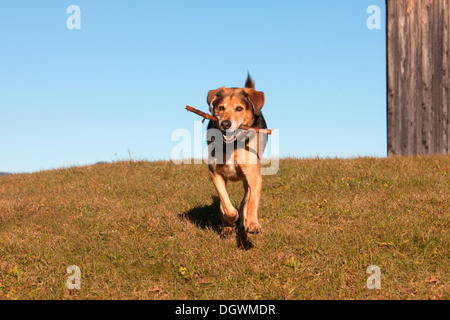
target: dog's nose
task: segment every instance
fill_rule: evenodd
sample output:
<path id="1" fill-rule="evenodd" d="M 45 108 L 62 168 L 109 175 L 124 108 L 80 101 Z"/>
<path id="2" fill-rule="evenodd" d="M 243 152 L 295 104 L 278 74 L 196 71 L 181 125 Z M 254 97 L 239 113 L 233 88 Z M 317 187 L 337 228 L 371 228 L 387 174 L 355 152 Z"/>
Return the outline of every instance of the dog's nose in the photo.
<path id="1" fill-rule="evenodd" d="M 227 120 L 223 120 L 225 121 L 222 121 L 221 125 L 224 130 L 226 130 L 230 128 L 231 126 L 231 122 Z"/>

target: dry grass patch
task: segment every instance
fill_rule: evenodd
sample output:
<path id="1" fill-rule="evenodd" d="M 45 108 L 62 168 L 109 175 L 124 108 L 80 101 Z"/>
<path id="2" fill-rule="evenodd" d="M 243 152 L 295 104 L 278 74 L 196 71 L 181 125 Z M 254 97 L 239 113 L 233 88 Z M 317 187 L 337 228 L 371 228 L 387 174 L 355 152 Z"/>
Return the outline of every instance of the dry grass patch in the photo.
<path id="1" fill-rule="evenodd" d="M 449 232 L 450 156 L 432 156 L 382 159 L 364 158 L 343 160 L 337 159 L 283 159 L 278 175 L 264 177 L 260 216 L 264 231 L 261 235 L 251 237 L 245 249 L 234 239 L 220 240 L 217 196 L 204 165 L 177 165 L 167 162 L 124 162 L 0 177 L 0 298 L 5 299 L 449 299 Z M 373 291 L 366 288 L 366 268 L 371 265 L 380 266 L 382 274 L 382 289 Z M 71 264 L 81 268 L 81 290 L 68 291 L 66 269 Z M 232 202 L 238 207 L 243 192 L 241 184 L 230 184 Z"/>

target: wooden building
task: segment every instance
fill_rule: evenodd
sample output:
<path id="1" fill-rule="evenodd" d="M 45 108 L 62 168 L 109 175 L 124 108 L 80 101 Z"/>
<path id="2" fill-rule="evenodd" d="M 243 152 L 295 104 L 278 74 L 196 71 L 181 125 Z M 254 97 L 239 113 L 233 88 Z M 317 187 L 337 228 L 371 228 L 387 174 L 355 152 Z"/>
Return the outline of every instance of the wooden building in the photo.
<path id="1" fill-rule="evenodd" d="M 449 48 L 450 0 L 386 0 L 387 29 L 387 119 L 388 155 L 441 154 L 449 154 L 450 146 L 450 128 L 449 124 L 450 96 L 449 88 L 450 80 L 450 65 Z"/>

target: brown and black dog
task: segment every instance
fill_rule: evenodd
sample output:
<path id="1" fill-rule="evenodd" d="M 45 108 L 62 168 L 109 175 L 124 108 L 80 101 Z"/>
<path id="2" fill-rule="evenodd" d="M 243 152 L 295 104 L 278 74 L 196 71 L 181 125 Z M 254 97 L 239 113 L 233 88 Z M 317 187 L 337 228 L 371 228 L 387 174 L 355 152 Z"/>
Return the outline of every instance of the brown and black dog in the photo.
<path id="1" fill-rule="evenodd" d="M 208 145 L 216 141 L 224 150 L 218 157 L 216 151 L 210 152 L 209 172 L 220 199 L 220 207 L 223 227 L 222 236 L 227 237 L 235 231 L 235 222 L 240 218 L 239 228 L 249 233 L 256 234 L 261 232 L 261 227 L 258 221 L 258 210 L 262 186 L 261 167 L 260 160 L 267 143 L 267 134 L 258 134 L 254 131 L 245 132 L 238 128 L 243 125 L 266 130 L 267 126 L 261 111 L 264 105 L 265 99 L 264 92 L 256 91 L 253 79 L 248 75 L 244 88 L 228 88 L 224 87 L 209 91 L 207 99 L 211 114 L 218 118 L 218 122 L 210 121 L 208 127 L 208 133 L 212 131 L 216 132 L 215 136 L 208 135 Z M 239 211 L 234 208 L 227 193 L 226 184 L 228 180 L 235 182 L 242 181 L 245 193 Z"/>

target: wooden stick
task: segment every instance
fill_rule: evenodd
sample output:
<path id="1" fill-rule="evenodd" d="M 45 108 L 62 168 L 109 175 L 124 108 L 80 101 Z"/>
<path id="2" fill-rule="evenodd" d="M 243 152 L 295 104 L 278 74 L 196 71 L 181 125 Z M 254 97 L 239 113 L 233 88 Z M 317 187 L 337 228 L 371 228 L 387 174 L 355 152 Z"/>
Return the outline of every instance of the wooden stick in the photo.
<path id="1" fill-rule="evenodd" d="M 187 110 L 196 114 L 204 118 L 205 119 L 211 120 L 215 122 L 218 122 L 218 120 L 217 118 L 213 116 L 198 110 L 190 106 L 186 106 L 186 110 Z"/>
<path id="2" fill-rule="evenodd" d="M 190 106 L 186 106 L 186 110 L 194 113 L 204 118 L 203 122 L 206 119 L 213 121 L 217 123 L 218 121 L 218 119 L 214 116 L 208 114 L 194 108 Z M 249 126 L 241 125 L 239 128 L 243 130 L 253 130 L 259 133 L 263 133 L 266 134 L 271 135 L 272 131 L 273 130 L 268 129 L 264 129 L 254 128 Z"/>

